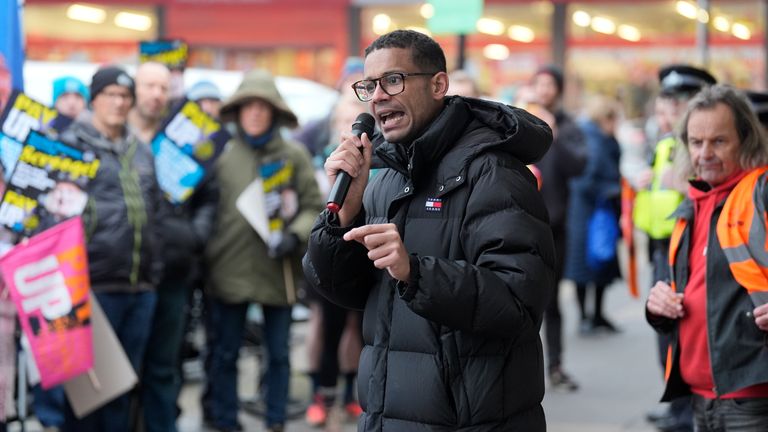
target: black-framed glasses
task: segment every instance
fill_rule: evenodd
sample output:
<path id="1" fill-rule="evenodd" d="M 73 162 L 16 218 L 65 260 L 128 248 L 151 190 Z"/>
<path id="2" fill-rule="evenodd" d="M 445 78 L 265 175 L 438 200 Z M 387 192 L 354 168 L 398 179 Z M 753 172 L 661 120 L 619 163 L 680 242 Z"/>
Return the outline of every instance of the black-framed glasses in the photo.
<path id="1" fill-rule="evenodd" d="M 433 76 L 438 72 L 428 73 L 408 73 L 392 72 L 384 75 L 376 79 L 368 79 L 358 81 L 352 84 L 352 88 L 360 101 L 367 102 L 372 99 L 378 84 L 386 94 L 393 96 L 402 93 L 405 89 L 405 78 L 412 76 Z"/>

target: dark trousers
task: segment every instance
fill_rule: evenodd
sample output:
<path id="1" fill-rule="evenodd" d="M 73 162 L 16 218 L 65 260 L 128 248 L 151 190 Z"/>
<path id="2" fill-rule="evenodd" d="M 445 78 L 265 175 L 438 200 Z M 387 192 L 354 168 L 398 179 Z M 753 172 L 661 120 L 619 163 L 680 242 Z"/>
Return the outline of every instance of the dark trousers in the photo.
<path id="1" fill-rule="evenodd" d="M 347 316 L 347 310 L 338 306 L 323 298 L 321 300 L 323 343 L 321 354 L 320 369 L 317 373 L 318 379 L 317 383 L 320 387 L 335 388 L 337 383 L 337 379 L 339 372 L 339 359 L 338 354 L 339 344 L 345 327 Z"/>
<path id="2" fill-rule="evenodd" d="M 164 280 L 158 285 L 156 314 L 152 323 L 152 328 L 146 351 L 142 376 L 142 402 L 145 432 L 175 432 L 178 413 L 177 400 L 181 389 L 180 352 L 185 326 L 185 308 L 187 303 L 189 287 L 185 281 Z"/>
<path id="3" fill-rule="evenodd" d="M 238 424 L 237 419 L 239 399 L 237 389 L 237 362 L 242 341 L 248 307 L 248 303 L 227 304 L 214 299 L 211 303 L 212 339 L 208 342 L 211 353 L 210 374 L 207 379 L 203 404 L 212 425 L 221 428 L 233 428 Z M 266 427 L 285 423 L 290 374 L 290 361 L 289 342 L 291 318 L 291 306 L 262 306 L 264 318 L 264 340 L 267 351 L 267 367 L 263 384 L 266 386 Z"/>
<path id="4" fill-rule="evenodd" d="M 693 409 L 696 432 L 762 432 L 768 430 L 768 398 L 717 399 L 708 399 L 698 395 L 693 395 Z"/>
<path id="5" fill-rule="evenodd" d="M 552 297 L 546 306 L 544 317 L 545 339 L 547 346 L 547 353 L 548 367 L 550 371 L 561 366 L 562 358 L 562 318 L 559 305 L 559 283 L 562 279 L 565 254 L 565 247 L 566 235 L 564 227 L 552 227 L 557 262 L 556 263 L 556 277 L 557 283 Z"/>
<path id="6" fill-rule="evenodd" d="M 653 276 L 652 285 L 659 281 L 670 282 L 671 277 L 668 256 L 670 241 L 669 239 L 663 239 L 659 240 L 651 239 L 649 243 L 651 260 L 653 269 Z M 682 429 L 689 429 L 693 427 L 693 416 L 690 396 L 682 396 L 671 401 L 669 408 L 669 415 L 673 416 Z M 666 368 L 666 364 L 667 352 L 671 342 L 671 335 L 661 333 L 657 333 L 657 338 L 659 361 L 663 372 Z"/>
<path id="7" fill-rule="evenodd" d="M 154 313 L 157 298 L 155 292 L 142 292 L 140 293 L 96 293 L 97 298 L 125 352 L 132 366 L 139 376 L 142 366 L 146 345 L 149 338 L 150 327 Z M 130 432 L 130 398 L 128 394 L 124 394 L 81 419 L 77 419 L 67 402 L 66 420 L 62 431 L 83 432 L 99 432 L 103 431 L 118 432 Z"/>
<path id="8" fill-rule="evenodd" d="M 63 386 L 56 386 L 47 390 L 43 389 L 40 384 L 34 386 L 32 390 L 33 396 L 33 408 L 35 416 L 44 427 L 60 427 L 64 424 L 65 418 L 65 400 L 66 398 Z"/>

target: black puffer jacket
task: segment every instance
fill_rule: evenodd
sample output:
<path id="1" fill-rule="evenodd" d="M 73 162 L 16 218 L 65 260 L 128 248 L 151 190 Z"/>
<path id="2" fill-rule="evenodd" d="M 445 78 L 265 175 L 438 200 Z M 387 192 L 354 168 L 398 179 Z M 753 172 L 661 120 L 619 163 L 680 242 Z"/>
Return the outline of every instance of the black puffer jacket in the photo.
<path id="1" fill-rule="evenodd" d="M 363 331 L 365 344 L 359 366 L 359 396 L 365 412 L 359 423 L 360 431 L 545 431 L 545 420 L 541 405 L 544 389 L 542 349 L 539 334 L 543 311 L 554 288 L 554 251 L 546 210 L 536 188 L 536 180 L 525 165 L 539 159 L 549 147 L 552 134 L 544 123 L 524 111 L 495 103 L 451 97 L 440 115 L 413 145 L 411 157 L 403 146 L 384 143 L 376 152 L 388 164 L 370 183 L 364 196 L 364 210 L 353 225 L 396 222 L 411 259 L 411 279 L 404 289 L 385 272 L 374 268 L 361 245 L 340 238 L 347 229 L 338 227 L 338 221 L 327 212 L 320 215 L 313 230 L 304 266 L 309 281 L 333 302 L 352 308 L 365 308 Z"/>
<path id="2" fill-rule="evenodd" d="M 210 176 L 203 180 L 197 189 L 187 201 L 178 205 L 172 205 L 166 201 L 167 215 L 160 223 L 164 234 L 164 240 L 163 260 L 165 265 L 164 280 L 188 283 L 202 274 L 202 260 L 204 249 L 212 233 L 219 197 L 218 185 L 214 177 Z"/>
<path id="3" fill-rule="evenodd" d="M 569 199 L 569 181 L 582 173 L 586 165 L 587 159 L 587 148 L 583 132 L 568 114 L 560 110 L 554 113 L 558 132 L 548 152 L 536 165 L 541 170 L 542 182 L 541 193 L 549 213 L 551 226 L 565 232 L 566 216 Z"/>
<path id="4" fill-rule="evenodd" d="M 160 256 L 162 240 L 160 233 L 159 221 L 165 214 L 160 190 L 155 177 L 153 157 L 150 148 L 130 132 L 117 141 L 109 141 L 94 128 L 88 116 L 82 116 L 61 135 L 61 141 L 93 151 L 101 162 L 96 177 L 88 184 L 89 201 L 83 215 L 87 240 L 87 249 L 91 288 L 97 292 L 135 292 L 153 290 L 162 274 L 163 262 Z"/>

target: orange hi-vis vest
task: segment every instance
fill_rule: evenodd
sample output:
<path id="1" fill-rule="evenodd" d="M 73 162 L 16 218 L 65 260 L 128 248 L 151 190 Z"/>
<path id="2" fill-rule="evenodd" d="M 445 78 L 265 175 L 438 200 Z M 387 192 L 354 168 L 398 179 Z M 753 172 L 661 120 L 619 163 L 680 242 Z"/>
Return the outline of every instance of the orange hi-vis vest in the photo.
<path id="1" fill-rule="evenodd" d="M 766 188 L 766 173 L 768 166 L 753 170 L 739 182 L 727 199 L 717 225 L 717 236 L 728 261 L 729 267 L 737 282 L 747 290 L 757 305 L 768 301 L 768 246 L 766 232 L 767 221 L 765 196 Z"/>
<path id="2" fill-rule="evenodd" d="M 753 170 L 740 180 L 728 196 L 718 217 L 715 233 L 735 282 L 746 290 L 755 305 L 768 302 L 768 237 L 766 231 L 768 224 L 768 217 L 766 211 L 766 194 L 768 194 L 768 165 Z M 674 271 L 677 253 L 687 228 L 688 220 L 684 218 L 678 218 L 671 236 L 668 260 L 672 273 L 671 284 L 673 290 L 678 291 Z M 667 352 L 665 379 L 669 382 L 673 367 L 673 344 L 669 345 Z M 749 385 L 766 382 L 762 376 Z M 755 352 L 762 352 L 759 343 Z M 729 298 L 730 306 L 736 305 Z"/>
<path id="3" fill-rule="evenodd" d="M 756 169 L 749 173 L 736 185 L 727 198 L 717 223 L 716 231 L 718 239 L 727 259 L 731 271 L 736 281 L 747 290 L 757 303 L 765 303 L 768 299 L 768 238 L 766 232 L 767 222 L 765 196 L 768 165 Z M 677 219 L 671 238 L 669 254 L 669 264 L 672 269 L 678 247 L 687 223 L 686 219 Z"/>

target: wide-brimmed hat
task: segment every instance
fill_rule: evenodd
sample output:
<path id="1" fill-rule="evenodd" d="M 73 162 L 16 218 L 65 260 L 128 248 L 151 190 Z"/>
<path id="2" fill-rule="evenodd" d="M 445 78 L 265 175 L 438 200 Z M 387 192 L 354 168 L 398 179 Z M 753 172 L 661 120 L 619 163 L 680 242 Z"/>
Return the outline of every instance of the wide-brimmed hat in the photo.
<path id="1" fill-rule="evenodd" d="M 221 118 L 224 122 L 237 120 L 237 115 L 241 106 L 255 99 L 260 99 L 269 103 L 274 109 L 274 119 L 276 124 L 292 128 L 298 126 L 298 121 L 296 116 L 286 103 L 280 94 L 276 86 L 274 77 L 267 70 L 253 70 L 246 73 L 240 85 L 235 92 L 221 107 Z"/>

